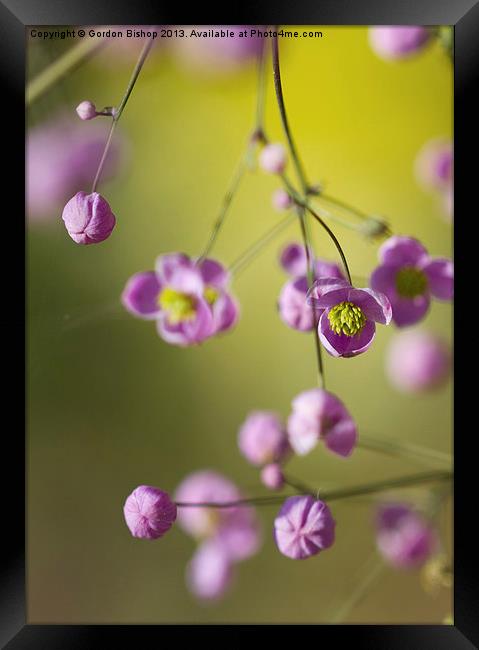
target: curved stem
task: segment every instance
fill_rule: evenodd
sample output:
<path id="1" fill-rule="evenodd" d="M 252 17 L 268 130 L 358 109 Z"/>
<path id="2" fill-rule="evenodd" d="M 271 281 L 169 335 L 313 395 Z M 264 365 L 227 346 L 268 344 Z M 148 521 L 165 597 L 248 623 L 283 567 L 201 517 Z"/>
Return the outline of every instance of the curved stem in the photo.
<path id="1" fill-rule="evenodd" d="M 450 471 L 441 471 L 437 471 L 418 474 L 375 482 L 352 487 L 332 490 L 325 490 L 321 492 L 313 491 L 307 493 L 317 499 L 329 501 L 375 493 L 391 489 L 431 482 L 439 482 L 452 480 L 454 474 Z M 284 502 L 285 496 L 269 496 L 248 498 L 224 502 L 176 502 L 177 507 L 231 508 L 232 507 L 262 505 L 272 505 Z"/>
<path id="2" fill-rule="evenodd" d="M 31 104 L 42 95 L 54 84 L 84 62 L 98 50 L 106 44 L 106 38 L 96 38 L 94 37 L 83 40 L 79 43 L 71 48 L 28 83 L 26 87 L 26 102 L 27 106 Z"/>
<path id="3" fill-rule="evenodd" d="M 400 456 L 417 459 L 419 458 L 431 462 L 437 462 L 447 464 L 449 467 L 452 463 L 451 456 L 445 453 L 403 441 L 399 442 L 392 440 L 386 440 L 378 438 L 374 436 L 366 435 L 361 435 L 358 441 L 358 447 L 394 456 Z"/>

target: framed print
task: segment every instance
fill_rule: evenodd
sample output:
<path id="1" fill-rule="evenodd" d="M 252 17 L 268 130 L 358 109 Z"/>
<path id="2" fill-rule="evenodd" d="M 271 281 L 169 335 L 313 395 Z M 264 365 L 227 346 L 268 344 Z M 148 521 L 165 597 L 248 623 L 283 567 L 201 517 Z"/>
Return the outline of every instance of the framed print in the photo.
<path id="1" fill-rule="evenodd" d="M 132 6 L 43 2 L 29 4 L 7 0 L 0 5 L 5 123 L 14 145 L 5 145 L 8 198 L 24 195 L 24 275 L 18 263 L 5 265 L 9 319 L 3 322 L 8 342 L 25 312 L 25 339 L 11 350 L 25 348 L 25 425 L 8 432 L 5 537 L 0 639 L 6 648 L 97 648 L 109 643 L 157 642 L 165 632 L 219 635 L 233 645 L 238 634 L 289 628 L 366 648 L 477 648 L 477 601 L 471 533 L 473 411 L 455 406 L 455 397 L 469 394 L 454 383 L 474 374 L 474 316 L 460 304 L 457 331 L 453 301 L 466 273 L 454 280 L 454 263 L 474 260 L 463 214 L 473 212 L 474 167 L 464 161 L 476 138 L 474 91 L 477 82 L 479 9 L 475 3 L 324 3 L 254 11 L 231 26 L 209 15 L 179 18 L 141 1 Z M 19 243 L 18 207 L 4 217 Z M 452 418 L 459 411 L 470 415 L 459 429 Z M 11 376 L 20 376 L 18 358 Z"/>

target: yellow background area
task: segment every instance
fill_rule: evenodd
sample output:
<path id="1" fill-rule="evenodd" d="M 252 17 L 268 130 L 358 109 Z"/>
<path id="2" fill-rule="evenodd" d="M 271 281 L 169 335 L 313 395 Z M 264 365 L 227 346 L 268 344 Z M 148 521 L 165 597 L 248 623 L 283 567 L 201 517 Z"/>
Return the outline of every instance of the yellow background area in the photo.
<path id="1" fill-rule="evenodd" d="M 259 511 L 265 542 L 257 556 L 239 565 L 235 587 L 222 602 L 210 606 L 195 601 L 184 585 L 184 570 L 195 544 L 177 527 L 155 543 L 132 539 L 121 513 L 126 496 L 139 484 L 155 485 L 171 492 L 189 472 L 209 467 L 225 474 L 252 494 L 264 494 L 257 471 L 240 456 L 236 443 L 238 427 L 251 409 L 272 409 L 287 417 L 292 397 L 316 384 L 313 336 L 288 329 L 277 316 L 276 299 L 286 277 L 276 261 L 282 245 L 301 236 L 295 222 L 234 281 L 233 289 L 241 304 L 241 318 L 234 332 L 193 349 L 178 349 L 159 340 L 153 323 L 136 320 L 124 311 L 118 299 L 128 278 L 137 271 L 151 269 L 158 254 L 179 250 L 198 256 L 205 244 L 226 188 L 254 120 L 256 79 L 254 63 L 228 75 L 205 74 L 180 66 L 167 47 L 155 46 L 125 109 L 119 127 L 130 142 L 129 165 L 113 182 L 99 185 L 117 217 L 117 226 L 109 240 L 97 246 L 79 247 L 68 237 L 58 212 L 50 221 L 31 223 L 28 231 L 29 319 L 28 544 L 28 618 L 31 623 L 331 622 L 336 616 L 349 623 L 440 623 L 451 611 L 451 593 L 444 589 L 433 597 L 424 591 L 417 573 L 382 569 L 361 600 L 348 609 L 348 604 L 376 563 L 373 523 L 375 499 L 337 501 L 330 505 L 338 526 L 335 546 L 318 556 L 299 563 L 280 555 L 271 537 L 276 505 Z M 330 194 L 389 220 L 394 233 L 417 236 L 434 256 L 452 255 L 451 226 L 444 219 L 437 198 L 421 189 L 412 173 L 416 154 L 429 139 L 452 134 L 452 65 L 436 42 L 409 61 L 383 62 L 369 47 L 366 28 L 325 27 L 322 39 L 281 40 L 280 49 L 285 100 L 292 130 L 310 180 L 322 183 Z M 384 372 L 384 353 L 397 329 L 378 326 L 375 342 L 367 353 L 348 361 L 324 355 L 327 387 L 345 402 L 362 432 L 451 452 L 451 385 L 425 396 L 399 394 L 389 383 Z M 71 112 L 86 98 L 100 107 L 119 103 L 141 45 L 130 56 L 109 45 L 36 103 L 28 114 L 31 122 L 62 107 Z M 291 473 L 317 487 L 345 486 L 418 472 L 428 467 L 420 460 L 405 461 L 358 448 L 348 461 L 334 456 L 320 444 L 310 455 L 291 461 Z M 281 218 L 270 205 L 278 180 L 257 170 L 244 179 L 213 253 L 228 264 Z M 377 246 L 334 224 L 354 277 L 367 279 L 377 262 Z M 451 305 L 434 302 L 422 327 L 451 339 Z M 273 141 L 282 137 L 269 66 L 265 126 Z M 320 227 L 312 224 L 316 253 L 332 260 L 338 256 Z M 438 518 L 443 544 L 450 554 L 450 506 Z M 425 489 L 399 491 L 391 496 L 423 502 Z M 30 65 L 33 70 L 41 45 L 30 42 Z"/>

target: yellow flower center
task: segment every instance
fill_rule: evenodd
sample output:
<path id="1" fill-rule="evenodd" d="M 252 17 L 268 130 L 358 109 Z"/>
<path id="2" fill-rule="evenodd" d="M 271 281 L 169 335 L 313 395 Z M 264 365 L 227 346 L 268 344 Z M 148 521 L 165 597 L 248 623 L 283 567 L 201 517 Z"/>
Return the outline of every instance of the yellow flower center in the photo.
<path id="1" fill-rule="evenodd" d="M 341 302 L 330 309 L 328 315 L 330 326 L 333 332 L 339 335 L 343 334 L 347 336 L 354 336 L 362 330 L 366 322 L 366 318 L 360 308 L 351 302 Z"/>
<path id="2" fill-rule="evenodd" d="M 215 288 L 210 286 L 207 286 L 204 290 L 203 295 L 208 304 L 213 305 L 216 301 L 219 295 L 219 291 Z"/>
<path id="3" fill-rule="evenodd" d="M 196 301 L 194 297 L 182 293 L 168 287 L 167 287 L 161 291 L 158 299 L 158 303 L 163 310 L 167 312 L 170 323 L 177 324 L 184 321 L 191 320 L 195 317 L 196 311 Z"/>
<path id="4" fill-rule="evenodd" d="M 403 267 L 396 275 L 396 288 L 399 295 L 406 298 L 412 298 L 424 294 L 428 284 L 426 275 L 420 270 L 414 267 Z"/>

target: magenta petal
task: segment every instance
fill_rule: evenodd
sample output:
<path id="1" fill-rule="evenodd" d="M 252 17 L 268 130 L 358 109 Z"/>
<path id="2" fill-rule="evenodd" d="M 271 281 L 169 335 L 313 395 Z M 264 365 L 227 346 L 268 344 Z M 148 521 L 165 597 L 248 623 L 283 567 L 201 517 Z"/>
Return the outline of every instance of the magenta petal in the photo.
<path id="1" fill-rule="evenodd" d="M 392 315 L 392 308 L 388 298 L 384 293 L 378 292 L 367 288 L 362 289 L 354 289 L 350 290 L 348 299 L 359 307 L 360 307 L 367 319 L 386 325 L 390 323 Z"/>
<path id="2" fill-rule="evenodd" d="M 428 295 L 423 296 L 418 296 L 412 299 L 404 298 L 398 296 L 392 299 L 392 310 L 393 308 L 392 318 L 395 324 L 399 327 L 401 327 L 415 324 L 422 319 L 429 309 L 430 299 Z"/>
<path id="3" fill-rule="evenodd" d="M 356 446 L 358 434 L 355 422 L 350 418 L 341 418 L 328 432 L 324 438 L 324 441 L 327 448 L 333 452 L 343 457 L 349 457 Z"/>
<path id="4" fill-rule="evenodd" d="M 314 266 L 314 271 L 316 279 L 335 278 L 340 279 L 345 281 L 344 274 L 338 264 L 320 259 L 316 259 Z"/>
<path id="5" fill-rule="evenodd" d="M 307 298 L 308 304 L 313 305 L 316 309 L 321 310 L 327 309 L 345 301 L 348 301 L 349 292 L 351 288 L 348 282 L 335 279 L 329 279 L 316 281 L 308 293 Z"/>
<path id="6" fill-rule="evenodd" d="M 168 321 L 167 315 L 162 314 L 157 322 L 157 328 L 160 335 L 166 342 L 177 345 L 183 346 L 187 346 L 199 343 L 211 336 L 214 331 L 214 325 L 211 310 L 208 304 L 200 298 L 195 306 L 196 314 L 194 319 L 183 321 L 174 325 Z"/>
<path id="7" fill-rule="evenodd" d="M 135 274 L 129 279 L 121 296 L 121 301 L 123 305 L 129 312 L 138 317 L 146 319 L 155 319 L 158 317 L 160 310 L 158 302 L 158 297 L 161 286 L 154 271 Z"/>
<path id="8" fill-rule="evenodd" d="M 229 273 L 223 265 L 212 259 L 207 258 L 198 265 L 205 285 L 212 286 L 218 288 L 224 288 L 227 284 L 229 280 Z"/>
<path id="9" fill-rule="evenodd" d="M 223 291 L 218 297 L 211 308 L 213 316 L 215 333 L 224 332 L 232 328 L 237 323 L 239 316 L 239 305 L 229 293 Z"/>
<path id="10" fill-rule="evenodd" d="M 174 290 L 185 294 L 195 296 L 199 298 L 203 296 L 204 286 L 200 271 L 195 267 L 179 266 L 170 272 L 169 274 L 168 286 Z"/>
<path id="11" fill-rule="evenodd" d="M 306 277 L 300 277 L 286 283 L 281 290 L 278 302 L 279 314 L 284 323 L 290 327 L 299 331 L 311 331 L 314 325 L 313 314 L 313 310 L 306 300 L 308 289 L 308 283 Z"/>
<path id="12" fill-rule="evenodd" d="M 307 258 L 305 248 L 304 246 L 297 243 L 290 243 L 282 251 L 280 257 L 280 264 L 285 271 L 294 278 L 295 277 L 306 275 L 307 271 Z"/>
<path id="13" fill-rule="evenodd" d="M 444 258 L 434 258 L 421 268 L 427 276 L 429 283 L 429 288 L 432 295 L 436 298 L 442 300 L 452 300 L 453 296 L 454 272 L 454 266 L 451 260 Z"/>
<path id="14" fill-rule="evenodd" d="M 344 357 L 346 358 L 356 356 L 366 351 L 369 347 L 374 339 L 376 327 L 374 321 L 367 321 L 361 331 L 354 336 L 338 335 L 331 330 L 327 310 L 322 315 L 319 322 L 318 330 L 321 342 L 329 354 L 336 357 Z"/>
<path id="15" fill-rule="evenodd" d="M 160 279 L 166 284 L 168 284 L 174 272 L 179 268 L 193 268 L 194 264 L 187 255 L 180 253 L 170 253 L 168 254 L 164 254 L 157 258 L 155 268 Z"/>
<path id="16" fill-rule="evenodd" d="M 376 268 L 371 275 L 370 280 L 370 286 L 375 291 L 384 293 L 390 298 L 396 294 L 396 276 L 401 267 L 398 265 L 383 265 Z"/>
<path id="17" fill-rule="evenodd" d="M 415 265 L 421 261 L 427 255 L 427 251 L 419 241 L 411 237 L 399 236 L 392 236 L 380 247 L 378 255 L 380 260 L 383 264 L 403 266 L 406 265 Z"/>

